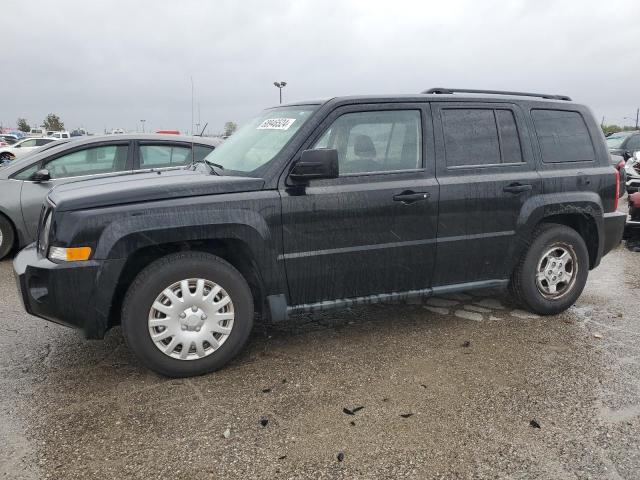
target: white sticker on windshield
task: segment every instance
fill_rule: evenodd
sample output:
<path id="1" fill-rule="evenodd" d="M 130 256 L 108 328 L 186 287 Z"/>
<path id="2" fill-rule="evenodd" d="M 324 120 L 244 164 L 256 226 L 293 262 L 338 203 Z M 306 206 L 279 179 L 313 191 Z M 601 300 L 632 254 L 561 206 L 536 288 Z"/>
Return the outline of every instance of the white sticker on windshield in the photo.
<path id="1" fill-rule="evenodd" d="M 285 130 L 289 129 L 291 125 L 295 122 L 296 118 L 272 118 L 263 121 L 256 129 L 268 129 Z"/>

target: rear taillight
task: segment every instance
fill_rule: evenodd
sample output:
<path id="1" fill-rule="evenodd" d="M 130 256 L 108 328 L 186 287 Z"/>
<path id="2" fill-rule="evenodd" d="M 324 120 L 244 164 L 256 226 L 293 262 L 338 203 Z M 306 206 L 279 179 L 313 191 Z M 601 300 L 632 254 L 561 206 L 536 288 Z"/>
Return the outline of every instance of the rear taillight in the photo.
<path id="1" fill-rule="evenodd" d="M 614 206 L 614 210 L 615 212 L 618 208 L 619 197 L 620 191 L 620 179 L 621 181 L 620 173 L 618 169 L 615 169 L 615 176 L 616 180 L 615 185 L 616 185 L 615 189 Z"/>

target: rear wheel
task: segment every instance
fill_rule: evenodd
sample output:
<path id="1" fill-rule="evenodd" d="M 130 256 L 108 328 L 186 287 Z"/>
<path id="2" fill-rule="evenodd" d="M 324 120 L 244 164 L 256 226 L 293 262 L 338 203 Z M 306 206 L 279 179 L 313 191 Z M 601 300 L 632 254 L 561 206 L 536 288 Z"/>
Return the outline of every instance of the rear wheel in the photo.
<path id="1" fill-rule="evenodd" d="M 13 227 L 7 218 L 0 214 L 0 259 L 4 258 L 11 250 L 13 248 L 15 239 L 15 235 Z"/>
<path id="2" fill-rule="evenodd" d="M 14 156 L 11 154 L 7 152 L 5 152 L 0 154 L 0 164 L 6 161 L 6 162 L 10 161 L 14 159 Z"/>
<path id="3" fill-rule="evenodd" d="M 582 292 L 588 276 L 589 258 L 585 242 L 578 232 L 566 226 L 555 224 L 543 224 L 534 234 L 528 249 L 514 272 L 511 282 L 511 289 L 517 301 L 533 312 L 544 315 L 560 313 L 573 305 Z"/>
<path id="4" fill-rule="evenodd" d="M 139 359 L 149 368 L 163 375 L 174 377 L 183 377 L 203 374 L 219 369 L 238 353 L 246 342 L 252 327 L 253 317 L 253 301 L 250 289 L 242 275 L 231 265 L 220 258 L 210 254 L 198 252 L 185 252 L 169 255 L 151 264 L 138 275 L 126 294 L 122 314 L 122 328 L 127 343 Z"/>

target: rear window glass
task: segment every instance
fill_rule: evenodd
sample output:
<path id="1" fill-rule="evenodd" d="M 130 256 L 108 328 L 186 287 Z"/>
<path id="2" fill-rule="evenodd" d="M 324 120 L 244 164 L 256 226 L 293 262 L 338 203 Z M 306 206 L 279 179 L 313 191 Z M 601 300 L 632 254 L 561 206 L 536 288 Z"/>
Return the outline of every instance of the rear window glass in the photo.
<path id="1" fill-rule="evenodd" d="M 521 146 L 517 127 L 513 112 L 509 110 L 496 110 L 495 113 L 499 131 L 502 159 L 502 163 L 518 163 L 523 161 Z"/>
<path id="2" fill-rule="evenodd" d="M 514 115 L 511 110 L 503 109 L 495 109 L 462 108 L 450 109 L 442 109 L 442 115 L 445 141 L 446 161 L 447 167 L 473 167 L 504 164 L 521 163 L 523 159 L 519 134 Z"/>
<path id="3" fill-rule="evenodd" d="M 595 153 L 589 132 L 582 116 L 577 112 L 571 111 L 535 109 L 531 112 L 542 156 L 543 163 L 556 163 L 590 161 L 595 160 Z"/>
<path id="4" fill-rule="evenodd" d="M 457 166 L 472 166 L 496 164 L 500 164 L 500 155 L 498 135 L 493 110 L 487 109 L 444 109 L 443 114 L 443 119 L 445 139 L 446 161 L 448 167 Z"/>

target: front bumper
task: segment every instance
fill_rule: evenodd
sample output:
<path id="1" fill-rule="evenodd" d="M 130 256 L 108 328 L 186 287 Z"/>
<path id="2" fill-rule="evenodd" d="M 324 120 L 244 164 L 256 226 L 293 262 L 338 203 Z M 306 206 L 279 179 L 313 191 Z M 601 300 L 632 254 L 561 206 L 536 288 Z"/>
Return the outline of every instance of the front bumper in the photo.
<path id="1" fill-rule="evenodd" d="M 615 211 L 617 212 L 605 213 L 603 216 L 604 240 L 602 256 L 604 256 L 614 248 L 621 242 L 623 235 L 627 218 L 626 213 Z"/>
<path id="2" fill-rule="evenodd" d="M 112 297 L 99 294 L 105 286 L 101 275 L 107 262 L 91 260 L 81 262 L 55 263 L 38 255 L 35 243 L 18 253 L 13 262 L 14 272 L 24 306 L 28 313 L 56 323 L 82 330 L 87 338 L 102 338 L 107 328 Z M 109 292 L 113 294 L 113 287 Z"/>

